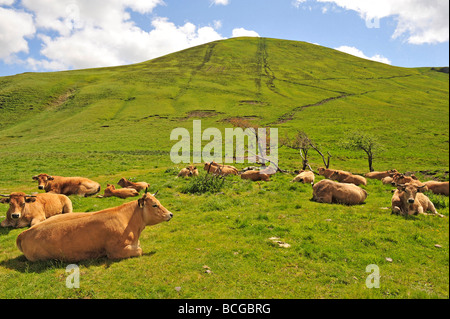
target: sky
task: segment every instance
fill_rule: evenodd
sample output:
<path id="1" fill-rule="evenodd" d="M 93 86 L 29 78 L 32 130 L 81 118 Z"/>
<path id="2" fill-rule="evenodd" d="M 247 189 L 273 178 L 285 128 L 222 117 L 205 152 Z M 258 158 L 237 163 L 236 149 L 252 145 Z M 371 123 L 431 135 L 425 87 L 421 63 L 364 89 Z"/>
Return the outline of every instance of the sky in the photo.
<path id="1" fill-rule="evenodd" d="M 0 77 L 26 72 L 46 72 L 131 64 L 145 61 L 177 51 L 216 40 L 242 36 L 264 37 L 304 41 L 335 49 L 367 59 L 402 67 L 449 66 L 449 0 L 444 0 L 0 0 Z"/>

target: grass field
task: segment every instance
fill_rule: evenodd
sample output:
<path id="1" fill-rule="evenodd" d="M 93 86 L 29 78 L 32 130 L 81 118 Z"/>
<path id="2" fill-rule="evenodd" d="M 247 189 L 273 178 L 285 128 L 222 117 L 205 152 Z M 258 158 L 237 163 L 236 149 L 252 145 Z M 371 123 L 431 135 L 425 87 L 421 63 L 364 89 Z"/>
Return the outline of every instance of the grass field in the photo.
<path id="1" fill-rule="evenodd" d="M 399 68 L 361 59 L 313 44 L 272 39 L 238 38 L 204 45 L 138 64 L 120 67 L 50 73 L 29 73 L 0 78 L 0 193 L 37 191 L 37 183 L 30 178 L 40 173 L 68 176 L 86 176 L 105 185 L 125 177 L 149 183 L 163 205 L 174 213 L 173 221 L 146 229 L 140 239 L 145 256 L 121 261 L 93 260 L 80 263 L 80 289 L 66 289 L 66 263 L 54 261 L 31 263 L 15 247 L 15 238 L 24 229 L 0 229 L 0 298 L 409 298 L 449 298 L 449 197 L 435 195 L 431 198 L 445 218 L 431 216 L 403 217 L 390 215 L 391 188 L 371 179 L 365 188 L 369 194 L 365 204 L 353 207 L 312 203 L 312 186 L 289 183 L 293 175 L 277 173 L 269 183 L 256 184 L 233 177 L 227 178 L 223 192 L 216 194 L 191 195 L 180 192 L 188 181 L 174 178 L 182 166 L 171 163 L 169 153 L 176 141 L 170 141 L 170 131 L 181 126 L 192 132 L 192 120 L 202 119 L 202 128 L 215 127 L 222 131 L 231 125 L 226 119 L 244 117 L 259 125 L 279 129 L 280 137 L 302 129 L 325 151 L 332 153 L 331 167 L 363 174 L 369 170 L 364 153 L 342 149 L 338 144 L 349 131 L 365 131 L 376 137 L 385 149 L 374 159 L 375 170 L 397 169 L 402 172 L 415 172 L 421 180 L 435 179 L 448 180 L 449 160 L 449 126 L 448 75 L 428 68 Z M 82 198 L 71 196 L 75 212 L 87 212 L 117 206 L 127 201 L 116 198 Z M 292 171 L 300 168 L 301 160 L 296 151 L 280 147 L 280 167 Z M 379 289 L 366 289 L 366 267 L 371 264 L 379 265 L 381 280 Z M 322 159 L 311 153 L 310 163 L 315 170 L 322 165 Z M 289 244 L 289 248 L 279 247 L 272 237 Z M 6 216 L 7 206 L 1 205 L 0 216 Z"/>

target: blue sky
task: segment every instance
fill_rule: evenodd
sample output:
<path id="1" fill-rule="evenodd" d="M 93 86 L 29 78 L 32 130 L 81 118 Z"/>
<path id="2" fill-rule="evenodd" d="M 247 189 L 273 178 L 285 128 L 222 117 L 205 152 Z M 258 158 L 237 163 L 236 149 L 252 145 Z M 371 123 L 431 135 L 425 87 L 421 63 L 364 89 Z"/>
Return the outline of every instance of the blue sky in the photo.
<path id="1" fill-rule="evenodd" d="M 256 36 L 305 41 L 340 50 L 354 55 L 397 66 L 409 67 L 424 66 L 448 66 L 449 56 L 449 1 L 443 0 L 223 0 L 0 0 L 0 76 L 10 75 L 25 72 L 53 71 L 129 64 L 143 61 L 203 43 L 235 36 Z"/>

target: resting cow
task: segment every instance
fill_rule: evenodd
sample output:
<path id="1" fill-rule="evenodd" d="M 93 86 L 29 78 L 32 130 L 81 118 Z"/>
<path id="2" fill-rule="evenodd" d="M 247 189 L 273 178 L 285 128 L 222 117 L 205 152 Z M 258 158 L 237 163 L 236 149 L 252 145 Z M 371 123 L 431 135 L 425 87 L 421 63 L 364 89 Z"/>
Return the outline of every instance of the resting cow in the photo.
<path id="1" fill-rule="evenodd" d="M 336 170 L 320 167 L 319 170 L 319 175 L 321 175 L 327 178 L 331 178 L 330 177 Z"/>
<path id="2" fill-rule="evenodd" d="M 391 177 L 396 173 L 398 173 L 398 171 L 394 169 L 392 169 L 392 170 L 380 172 L 370 172 L 365 174 L 365 177 L 373 179 L 383 180 L 382 179 L 387 177 Z"/>
<path id="3" fill-rule="evenodd" d="M 139 236 L 146 226 L 154 225 L 171 219 L 174 215 L 163 207 L 159 201 L 152 195 L 145 193 L 141 199 L 115 207 L 97 212 L 85 213 L 75 213 L 56 216 L 32 227 L 17 236 L 16 245 L 29 261 L 48 260 L 58 260 L 70 262 L 77 262 L 82 260 L 99 258 L 105 256 L 110 259 L 121 259 L 142 256 L 142 251 L 139 241 Z"/>
<path id="4" fill-rule="evenodd" d="M 20 192 L 16 192 L 9 195 L 1 195 L 0 203 L 9 204 L 9 207 L 6 218 L 1 224 L 2 227 L 11 227 L 20 228 L 29 226 L 33 226 L 57 214 L 64 214 L 72 212 L 72 202 L 67 196 L 59 194 L 45 193 L 34 195 L 30 195 Z"/>
<path id="5" fill-rule="evenodd" d="M 270 181 L 270 175 L 262 173 L 259 171 L 253 170 L 249 170 L 251 171 L 247 171 L 241 174 L 241 179 L 245 179 L 253 181 Z"/>
<path id="6" fill-rule="evenodd" d="M 205 170 L 210 174 L 226 176 L 229 175 L 238 175 L 238 171 L 235 167 L 227 165 L 222 165 L 214 162 L 208 163 L 207 161 L 204 165 L 204 170 Z"/>
<path id="7" fill-rule="evenodd" d="M 179 173 L 177 177 L 192 177 L 199 176 L 198 168 L 195 166 L 191 165 L 187 167 L 182 169 Z"/>
<path id="8" fill-rule="evenodd" d="M 335 203 L 349 205 L 353 205 L 362 204 L 368 196 L 367 192 L 363 189 L 353 184 L 344 183 L 340 183 L 326 179 L 324 179 L 313 186 L 313 200 L 320 203 Z"/>
<path id="9" fill-rule="evenodd" d="M 407 176 L 403 174 L 399 173 L 395 173 L 392 177 L 393 180 L 391 184 L 393 186 L 402 185 L 408 183 L 414 184 L 418 186 L 423 186 L 423 183 L 420 182 L 415 175 Z"/>
<path id="10" fill-rule="evenodd" d="M 108 184 L 107 183 L 107 188 L 105 189 L 103 197 L 114 197 L 112 196 L 118 197 L 124 199 L 126 198 L 139 196 L 139 192 L 133 188 L 128 188 L 116 189 L 114 185 Z"/>
<path id="11" fill-rule="evenodd" d="M 38 188 L 47 192 L 52 192 L 58 194 L 63 194 L 69 196 L 69 195 L 90 196 L 97 194 L 101 190 L 100 184 L 89 179 L 81 177 L 71 177 L 51 176 L 47 174 L 42 174 L 35 176 L 33 176 L 33 180 L 37 180 L 39 184 L 38 183 Z"/>
<path id="12" fill-rule="evenodd" d="M 443 215 L 439 214 L 433 204 L 426 195 L 422 194 L 423 191 L 426 190 L 426 185 L 418 186 L 412 183 L 408 183 L 406 184 L 398 185 L 397 189 L 393 196 L 392 203 L 392 212 L 397 214 L 410 215 L 420 214 L 429 215 L 425 212 L 430 211 L 435 215 L 442 217 L 444 217 Z M 397 202 L 394 203 L 394 197 Z M 395 203 L 398 204 L 394 206 Z"/>
<path id="13" fill-rule="evenodd" d="M 442 182 L 432 181 L 428 181 L 423 183 L 427 186 L 428 190 L 432 191 L 435 194 L 444 195 L 449 196 L 449 182 Z"/>
<path id="14" fill-rule="evenodd" d="M 367 185 L 367 180 L 363 177 L 358 175 L 354 175 L 348 172 L 340 171 L 336 171 L 330 175 L 329 179 L 335 180 L 342 183 L 350 183 L 356 185 L 356 186 L 361 185 Z"/>
<path id="15" fill-rule="evenodd" d="M 125 178 L 121 178 L 117 184 L 122 187 L 125 188 L 130 188 L 134 189 L 139 192 L 148 188 L 149 186 L 149 184 L 145 182 L 132 182 L 128 180 Z"/>
<path id="16" fill-rule="evenodd" d="M 309 171 L 301 170 L 299 173 L 291 182 L 297 182 L 310 184 L 314 184 L 315 176 L 313 172 L 311 171 Z"/>

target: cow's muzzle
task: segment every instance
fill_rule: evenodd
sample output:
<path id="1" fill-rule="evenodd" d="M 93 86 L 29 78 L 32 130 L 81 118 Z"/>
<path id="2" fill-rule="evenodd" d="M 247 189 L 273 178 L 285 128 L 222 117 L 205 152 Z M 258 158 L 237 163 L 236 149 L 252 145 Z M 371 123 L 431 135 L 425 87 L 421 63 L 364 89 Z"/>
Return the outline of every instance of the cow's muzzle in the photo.
<path id="1" fill-rule="evenodd" d="M 169 213 L 168 217 L 167 222 L 171 220 L 173 217 L 173 213 Z"/>
<path id="2" fill-rule="evenodd" d="M 20 218 L 20 214 L 18 213 L 15 213 L 11 214 L 11 217 L 14 219 L 19 219 Z"/>
<path id="3" fill-rule="evenodd" d="M 408 199 L 408 203 L 412 204 L 416 201 L 414 199 Z"/>
<path id="4" fill-rule="evenodd" d="M 39 184 L 38 189 L 42 190 L 43 188 L 44 190 L 44 186 L 40 185 Z"/>

